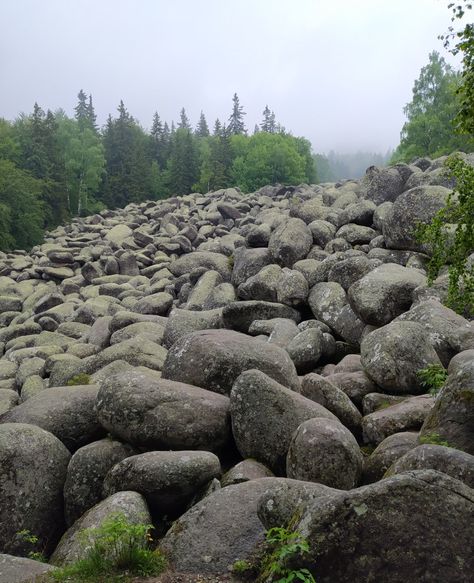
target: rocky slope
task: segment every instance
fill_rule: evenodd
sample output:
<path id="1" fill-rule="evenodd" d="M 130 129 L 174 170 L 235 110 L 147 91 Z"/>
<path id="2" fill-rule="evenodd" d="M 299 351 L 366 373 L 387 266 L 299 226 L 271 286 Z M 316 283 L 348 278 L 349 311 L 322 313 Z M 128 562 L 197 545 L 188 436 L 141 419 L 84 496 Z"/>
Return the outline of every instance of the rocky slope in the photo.
<path id="1" fill-rule="evenodd" d="M 160 544 L 177 572 L 224 574 L 235 560 L 247 558 L 269 527 L 293 521 L 312 547 L 305 563 L 319 583 L 357 582 L 468 581 L 474 571 L 471 549 L 474 519 L 474 325 L 442 305 L 447 283 L 445 275 L 427 287 L 427 250 L 412 233 L 418 221 L 429 221 L 445 201 L 451 186 L 443 174 L 441 160 L 420 159 L 415 164 L 369 170 L 363 180 L 313 186 L 267 187 L 246 196 L 234 189 L 140 204 L 79 219 L 48 234 L 44 244 L 30 251 L 0 254 L 0 551 L 0 582 L 25 582 L 49 567 L 24 559 L 32 549 L 17 532 L 26 529 L 38 536 L 37 549 L 51 555 L 51 565 L 65 565 L 81 556 L 80 530 L 100 524 L 110 512 L 121 510 L 131 521 L 153 521 L 164 533 Z M 436 397 L 428 394 L 417 373 L 431 364 L 441 364 L 449 370 L 446 385 Z"/>

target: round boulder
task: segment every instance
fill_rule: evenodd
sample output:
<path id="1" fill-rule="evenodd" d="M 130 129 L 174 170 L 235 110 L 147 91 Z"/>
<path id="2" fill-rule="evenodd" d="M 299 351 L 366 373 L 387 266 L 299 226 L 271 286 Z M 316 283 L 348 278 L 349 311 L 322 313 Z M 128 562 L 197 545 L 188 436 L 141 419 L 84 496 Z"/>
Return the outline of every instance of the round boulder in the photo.
<path id="1" fill-rule="evenodd" d="M 209 452 L 185 451 L 155 451 L 129 457 L 116 464 L 108 473 L 104 481 L 103 492 L 107 496 L 119 491 L 130 490 L 141 493 L 146 499 L 152 511 L 160 515 L 174 516 L 183 511 L 186 505 L 198 491 L 212 480 L 221 476 L 221 468 L 219 460 L 215 455 Z"/>
<path id="2" fill-rule="evenodd" d="M 361 361 L 365 371 L 379 387 L 392 394 L 414 394 L 421 393 L 425 390 L 417 373 L 431 364 L 441 364 L 439 357 L 430 342 L 428 332 L 422 324 L 414 322 L 394 322 L 373 331 L 365 336 L 361 344 Z"/>
<path id="3" fill-rule="evenodd" d="M 103 383 L 97 397 L 96 408 L 99 421 L 108 431 L 131 444 L 148 449 L 184 449 L 219 450 L 227 443 L 230 437 L 229 398 L 198 387 L 161 378 L 155 372 L 133 369 L 106 379 Z"/>
<path id="4" fill-rule="evenodd" d="M 63 500 L 63 490 L 70 453 L 62 443 L 52 434 L 36 426 L 20 423 L 5 423 L 0 425 L 0 546 L 6 553 L 26 555 L 31 551 L 50 552 L 64 531 Z M 39 538 L 36 544 L 27 543 L 18 533 L 26 529 Z"/>
<path id="5" fill-rule="evenodd" d="M 323 418 L 313 418 L 302 423 L 298 428 L 292 438 L 287 457 L 287 476 L 293 479 L 316 482 L 338 489 L 350 489 L 357 486 L 362 472 L 363 457 L 356 440 L 350 431 L 337 421 Z"/>
<path id="6" fill-rule="evenodd" d="M 235 380 L 243 371 L 251 369 L 258 369 L 285 386 L 298 391 L 299 382 L 294 365 L 286 352 L 277 346 L 231 330 L 206 330 L 193 333 L 182 338 L 175 343 L 169 351 L 163 369 L 163 378 L 191 384 L 220 394 L 229 394 Z"/>

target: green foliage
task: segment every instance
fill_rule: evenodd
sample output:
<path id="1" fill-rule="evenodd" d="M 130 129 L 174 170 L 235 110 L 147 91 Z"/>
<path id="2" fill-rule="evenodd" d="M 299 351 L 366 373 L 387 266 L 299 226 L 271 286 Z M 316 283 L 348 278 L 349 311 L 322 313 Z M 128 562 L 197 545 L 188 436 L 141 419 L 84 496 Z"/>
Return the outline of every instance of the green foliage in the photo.
<path id="1" fill-rule="evenodd" d="M 450 52 L 454 55 L 462 54 L 462 65 L 461 82 L 457 89 L 457 94 L 459 106 L 455 121 L 460 132 L 472 136 L 474 133 L 474 23 L 468 21 L 461 30 L 455 31 L 452 25 L 448 28 L 448 34 L 440 36 L 440 39 L 445 41 L 444 43 L 445 49 L 450 47 Z M 463 0 L 462 5 L 452 2 L 447 6 L 452 12 L 451 22 L 453 23 L 462 19 L 468 11 L 472 10 L 472 3 L 468 0 Z"/>
<path id="2" fill-rule="evenodd" d="M 422 444 L 430 444 L 439 445 L 447 447 L 451 447 L 449 443 L 445 440 L 441 438 L 441 437 L 438 433 L 432 432 L 434 433 L 426 434 L 424 435 L 419 437 L 419 442 Z"/>
<path id="3" fill-rule="evenodd" d="M 130 523 L 122 513 L 114 513 L 108 517 L 100 527 L 87 529 L 81 533 L 82 544 L 87 551 L 85 558 L 73 564 L 53 572 L 49 575 L 53 581 L 64 582 L 97 582 L 118 580 L 123 581 L 128 580 L 132 576 L 152 576 L 159 575 L 166 568 L 166 560 L 158 551 L 154 551 L 149 548 L 151 540 L 150 531 L 153 525 L 136 524 Z"/>
<path id="4" fill-rule="evenodd" d="M 429 56 L 429 63 L 421 70 L 419 78 L 414 83 L 412 101 L 405 106 L 404 110 L 407 120 L 402 129 L 400 143 L 392 158 L 393 162 L 403 161 L 408 162 L 417 157 L 426 156 L 437 157 L 457 150 L 470 151 L 474 150 L 474 143 L 471 136 L 462 136 L 457 133 L 454 122 L 460 106 L 458 93 L 461 83 L 461 74 L 456 71 L 434 50 Z"/>
<path id="5" fill-rule="evenodd" d="M 428 266 L 429 284 L 433 282 L 444 265 L 449 264 L 449 282 L 447 304 L 455 310 L 468 315 L 474 314 L 474 263 L 468 257 L 474 252 L 474 168 L 463 160 L 460 155 L 454 155 L 449 157 L 445 164 L 450 174 L 456 180 L 456 185 L 453 191 L 449 196 L 446 206 L 439 211 L 430 224 L 420 224 L 417 233 L 419 240 L 430 245 L 432 250 L 432 256 Z"/>
<path id="6" fill-rule="evenodd" d="M 34 547 L 39 542 L 39 538 L 28 530 L 25 529 L 18 532 L 17 535 L 23 542 L 30 544 Z M 41 562 L 46 563 L 47 561 L 46 557 L 43 552 L 39 551 L 34 551 L 32 550 L 28 552 L 28 558 Z"/>
<path id="7" fill-rule="evenodd" d="M 252 564 L 248 561 L 244 560 L 238 560 L 233 563 L 232 567 L 232 571 L 234 574 L 241 575 L 245 575 L 252 572 L 253 568 Z"/>
<path id="8" fill-rule="evenodd" d="M 68 382 L 67 381 L 67 386 L 84 385 L 89 385 L 91 380 L 89 375 L 85 373 L 80 373 L 70 378 Z"/>
<path id="9" fill-rule="evenodd" d="M 446 381 L 447 375 L 447 371 L 442 365 L 436 364 L 431 364 L 425 368 L 418 371 L 417 375 L 420 379 L 422 386 L 428 390 L 431 395 L 436 395 L 439 391 L 444 385 Z"/>
<path id="10" fill-rule="evenodd" d="M 268 530 L 266 534 L 266 552 L 262 561 L 258 581 L 263 582 L 270 581 L 276 583 L 289 583 L 293 581 L 300 581 L 306 583 L 316 583 L 308 569 L 292 569 L 289 563 L 309 552 L 309 543 L 297 532 L 280 527 L 275 527 Z"/>
<path id="11" fill-rule="evenodd" d="M 30 173 L 18 168 L 11 160 L 0 160 L 0 250 L 8 250 L 14 247 L 28 249 L 40 242 L 43 237 L 44 213 L 44 205 L 41 200 L 42 182 L 32 177 Z"/>

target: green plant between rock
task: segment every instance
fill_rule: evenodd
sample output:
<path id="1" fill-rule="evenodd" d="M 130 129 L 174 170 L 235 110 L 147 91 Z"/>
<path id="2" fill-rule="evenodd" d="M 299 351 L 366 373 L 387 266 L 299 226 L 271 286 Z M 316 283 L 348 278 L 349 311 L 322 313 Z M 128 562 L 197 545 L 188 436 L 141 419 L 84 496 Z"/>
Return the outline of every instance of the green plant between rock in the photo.
<path id="1" fill-rule="evenodd" d="M 428 284 L 432 284 L 444 265 L 448 265 L 449 281 L 448 288 L 447 305 L 459 313 L 464 313 L 469 316 L 474 314 L 474 262 L 468 258 L 474 251 L 474 167 L 464 161 L 458 153 L 449 157 L 446 161 L 445 166 L 450 176 L 455 179 L 456 183 L 454 190 L 449 196 L 445 207 L 439 210 L 429 224 L 419 224 L 417 231 L 417 238 L 431 247 L 432 255 L 428 265 Z"/>
<path id="2" fill-rule="evenodd" d="M 290 583 L 296 581 L 307 583 L 315 583 L 315 579 L 307 568 L 296 569 L 292 569 L 291 562 L 309 552 L 309 543 L 299 532 L 280 527 L 275 527 L 267 530 L 265 543 L 266 549 L 260 568 L 260 574 L 256 582 L 263 583 L 271 582 L 274 583 Z"/>
<path id="3" fill-rule="evenodd" d="M 446 369 L 442 365 L 436 364 L 432 364 L 418 371 L 417 375 L 420 379 L 422 386 L 429 391 L 430 395 L 437 395 L 440 390 L 445 384 L 448 374 Z"/>
<path id="4" fill-rule="evenodd" d="M 438 433 L 430 433 L 419 437 L 419 443 L 422 444 L 441 445 L 439 446 L 451 447 L 448 441 L 444 440 Z"/>
<path id="5" fill-rule="evenodd" d="M 38 536 L 37 536 L 30 531 L 25 529 L 18 532 L 17 535 L 21 540 L 32 545 L 36 545 L 39 540 Z M 47 561 L 46 557 L 44 553 L 40 551 L 32 551 L 34 550 L 28 552 L 28 558 L 41 562 L 46 563 Z"/>
<path id="6" fill-rule="evenodd" d="M 119 581 L 128 581 L 131 577 L 142 576 L 156 576 L 163 572 L 166 566 L 166 558 L 156 550 L 149 549 L 152 539 L 150 532 L 154 527 L 149 524 L 136 524 L 129 522 L 123 513 L 114 513 L 109 516 L 100 527 L 86 529 L 80 533 L 80 538 L 85 550 L 85 557 L 81 560 L 52 572 L 48 575 L 52 581 L 73 583 L 81 581 L 92 583 Z"/>
<path id="7" fill-rule="evenodd" d="M 89 385 L 91 380 L 89 375 L 85 373 L 80 373 L 70 378 L 68 382 L 67 381 L 67 386 L 85 385 Z"/>

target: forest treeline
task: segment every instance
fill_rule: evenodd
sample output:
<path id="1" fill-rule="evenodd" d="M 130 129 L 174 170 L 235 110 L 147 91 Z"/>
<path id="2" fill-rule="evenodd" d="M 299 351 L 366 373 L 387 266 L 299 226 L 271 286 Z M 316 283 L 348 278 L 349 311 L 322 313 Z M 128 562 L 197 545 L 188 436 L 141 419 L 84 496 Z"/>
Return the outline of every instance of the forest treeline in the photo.
<path id="1" fill-rule="evenodd" d="M 80 90 L 74 117 L 69 117 L 63 110 L 46 112 L 36 103 L 30 115 L 21 114 L 13 123 L 0 118 L 0 249 L 27 248 L 41 241 L 43 230 L 64 222 L 74 216 L 90 214 L 102 208 L 122 207 L 129 203 L 186 194 L 194 191 L 205 192 L 236 185 L 247 193 L 267 184 L 297 184 L 303 182 L 314 183 L 317 179 L 315 163 L 308 139 L 293 136 L 276 122 L 274 113 L 266 106 L 259 126 L 249 135 L 244 122 L 245 113 L 235 93 L 231 113 L 225 124 L 216 120 L 211 130 L 202 111 L 195 129 L 191 124 L 183 107 L 177 126 L 162 121 L 158 113 L 154 114 L 150 131 L 146 131 L 120 101 L 116 116 L 109 116 L 103 129 L 98 128 L 92 98 Z"/>

